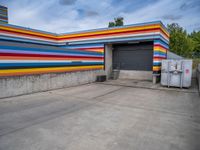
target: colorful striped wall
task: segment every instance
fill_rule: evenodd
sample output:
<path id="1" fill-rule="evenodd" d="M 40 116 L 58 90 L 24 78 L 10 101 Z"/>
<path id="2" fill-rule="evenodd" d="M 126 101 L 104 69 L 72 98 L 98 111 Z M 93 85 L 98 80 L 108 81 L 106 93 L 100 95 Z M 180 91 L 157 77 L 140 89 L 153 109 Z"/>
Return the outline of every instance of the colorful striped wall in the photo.
<path id="1" fill-rule="evenodd" d="M 127 41 L 142 40 L 148 40 L 161 39 L 167 43 L 168 43 L 169 39 L 169 35 L 167 31 L 161 22 L 154 22 L 150 23 L 146 23 L 142 24 L 131 25 L 120 27 L 111 28 L 107 28 L 92 30 L 78 32 L 62 34 L 55 34 L 47 32 L 25 28 L 17 26 L 9 25 L 0 25 L 0 35 L 1 33 L 0 39 L 27 42 L 43 44 L 56 45 L 65 45 L 67 42 L 69 45 L 80 44 L 104 43 L 119 42 Z"/>
<path id="2" fill-rule="evenodd" d="M 7 11 L 7 7 L 1 6 L 0 4 L 0 24 L 5 24 L 6 23 L 7 25 L 8 21 L 8 16 Z"/>
<path id="3" fill-rule="evenodd" d="M 169 35 L 165 28 L 164 29 L 163 25 L 157 22 L 157 23 L 142 24 L 126 26 L 114 28 L 110 28 L 95 30 L 80 32 L 64 34 L 59 35 L 59 41 L 62 42 L 67 42 L 70 44 L 75 44 L 94 43 L 104 43 L 121 42 L 126 41 L 145 40 L 152 40 L 157 38 L 167 42 L 169 41 Z"/>
<path id="4" fill-rule="evenodd" d="M 0 41 L 2 41 L 0 45 L 0 76 L 8 76 L 17 75 L 34 74 L 56 72 L 79 71 L 83 70 L 104 69 L 104 44 L 120 42 L 121 43 L 125 42 L 140 41 L 154 41 L 153 71 L 155 74 L 160 73 L 160 65 L 162 59 L 166 58 L 166 52 L 168 48 L 169 37 L 169 33 L 161 22 L 157 20 L 157 22 L 144 23 L 140 24 L 130 25 L 119 27 L 110 28 L 106 28 L 77 32 L 61 34 L 58 34 L 31 29 L 8 24 L 0 24 Z M 9 44 L 5 45 L 6 41 L 17 43 L 19 44 L 11 47 Z M 29 45 L 22 44 L 27 42 Z M 30 47 L 31 44 L 35 46 Z"/>
<path id="5" fill-rule="evenodd" d="M 167 44 L 161 40 L 154 40 L 154 45 L 153 49 L 154 53 L 153 54 L 153 73 L 156 74 L 160 74 L 161 68 L 161 63 L 162 59 L 166 59 L 167 58 L 167 54 L 168 48 L 169 50 L 168 44 Z"/>
<path id="6" fill-rule="evenodd" d="M 78 50 L 71 50 L 64 48 L 48 46 L 35 45 L 31 44 L 25 44 L 14 42 L 5 42 L 0 41 L 0 76 L 12 76 L 32 74 L 37 74 L 59 72 L 70 72 L 74 71 L 93 70 L 99 70 L 104 68 L 104 53 L 96 51 Z"/>
<path id="7" fill-rule="evenodd" d="M 81 44 L 77 45 L 70 45 L 60 46 L 62 47 L 72 49 L 81 50 L 88 51 L 97 52 L 104 53 L 104 44 Z"/>

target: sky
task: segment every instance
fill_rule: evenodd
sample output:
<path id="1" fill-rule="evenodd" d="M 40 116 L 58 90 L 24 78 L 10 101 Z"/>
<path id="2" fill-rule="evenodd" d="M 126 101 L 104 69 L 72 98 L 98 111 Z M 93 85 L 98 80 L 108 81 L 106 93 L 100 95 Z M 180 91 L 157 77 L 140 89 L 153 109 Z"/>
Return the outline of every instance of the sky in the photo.
<path id="1" fill-rule="evenodd" d="M 74 31 L 78 31 L 91 29 L 108 27 L 108 21 L 113 21 L 113 18 L 118 17 L 124 17 L 124 25 L 139 23 L 155 21 L 161 20 L 165 25 L 174 22 L 179 24 L 183 27 L 189 32 L 192 32 L 193 30 L 200 31 L 200 0 L 135 0 L 0 0 L 0 4 L 8 7 L 9 23 L 12 24 L 55 33 L 65 33 Z"/>

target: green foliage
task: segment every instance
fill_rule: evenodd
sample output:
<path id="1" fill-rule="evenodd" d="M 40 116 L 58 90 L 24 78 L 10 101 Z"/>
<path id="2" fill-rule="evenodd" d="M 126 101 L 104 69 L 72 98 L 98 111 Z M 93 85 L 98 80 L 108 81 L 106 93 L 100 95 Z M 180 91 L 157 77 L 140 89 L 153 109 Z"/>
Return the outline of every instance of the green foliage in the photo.
<path id="1" fill-rule="evenodd" d="M 109 27 L 114 27 L 115 25 L 115 23 L 113 22 L 109 22 L 108 28 Z"/>
<path id="2" fill-rule="evenodd" d="M 119 17 L 114 19 L 115 21 L 115 26 L 123 26 L 125 24 L 123 22 L 124 18 L 123 17 Z"/>
<path id="3" fill-rule="evenodd" d="M 118 18 L 114 18 L 114 22 L 109 22 L 108 28 L 109 27 L 122 26 L 125 24 L 123 22 L 124 18 L 122 17 L 116 17 Z"/>
<path id="4" fill-rule="evenodd" d="M 199 59 L 200 57 L 200 31 L 196 32 L 197 31 L 193 31 L 189 36 L 194 42 L 194 51 L 195 57 L 196 55 Z"/>
<path id="5" fill-rule="evenodd" d="M 190 34 L 187 34 L 186 30 L 182 29 L 184 28 L 180 26 L 176 23 L 172 23 L 172 24 L 167 25 L 167 27 L 170 33 L 170 41 L 169 45 L 170 51 L 174 52 L 175 53 L 184 57 L 191 58 L 200 58 L 200 32 L 195 32 L 195 31 Z"/>

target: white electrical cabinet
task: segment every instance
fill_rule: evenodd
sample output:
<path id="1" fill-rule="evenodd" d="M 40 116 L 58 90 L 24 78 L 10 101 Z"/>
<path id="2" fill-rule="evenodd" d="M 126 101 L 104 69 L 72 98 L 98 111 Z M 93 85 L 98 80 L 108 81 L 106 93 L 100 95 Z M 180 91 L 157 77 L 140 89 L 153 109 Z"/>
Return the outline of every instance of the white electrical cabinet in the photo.
<path id="1" fill-rule="evenodd" d="M 162 60 L 161 77 L 161 85 L 171 87 L 169 86 L 176 87 L 181 87 L 179 88 L 185 87 L 187 88 L 191 86 L 192 70 L 192 60 L 186 60 L 182 59 L 184 60 Z"/>

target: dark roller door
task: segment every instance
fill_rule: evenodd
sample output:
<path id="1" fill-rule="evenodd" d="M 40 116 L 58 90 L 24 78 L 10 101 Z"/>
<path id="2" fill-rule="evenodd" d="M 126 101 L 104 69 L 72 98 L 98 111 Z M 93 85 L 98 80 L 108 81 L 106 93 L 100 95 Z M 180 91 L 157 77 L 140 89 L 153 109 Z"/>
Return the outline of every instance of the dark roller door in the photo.
<path id="1" fill-rule="evenodd" d="M 122 44 L 114 45 L 113 58 L 113 67 L 114 69 L 127 70 L 135 70 L 150 71 L 152 70 L 153 58 L 153 42 L 141 42 L 143 43 L 131 44 Z"/>

